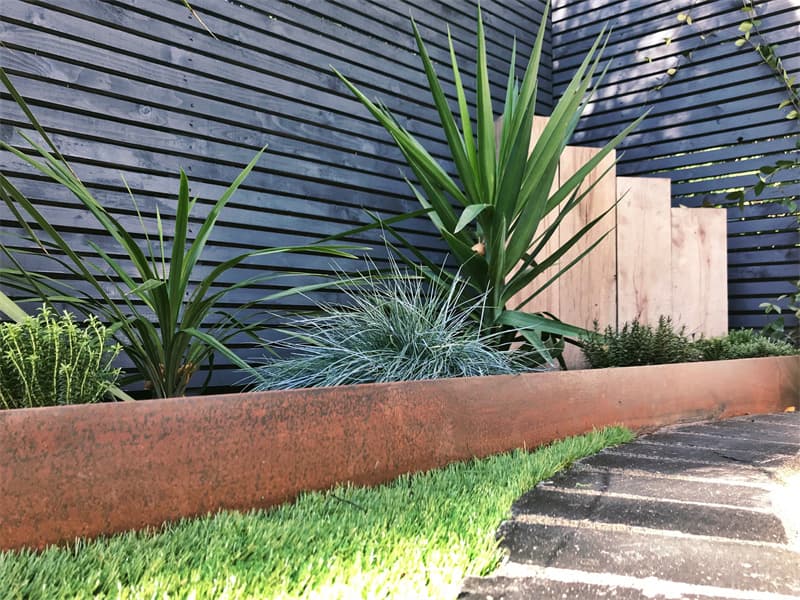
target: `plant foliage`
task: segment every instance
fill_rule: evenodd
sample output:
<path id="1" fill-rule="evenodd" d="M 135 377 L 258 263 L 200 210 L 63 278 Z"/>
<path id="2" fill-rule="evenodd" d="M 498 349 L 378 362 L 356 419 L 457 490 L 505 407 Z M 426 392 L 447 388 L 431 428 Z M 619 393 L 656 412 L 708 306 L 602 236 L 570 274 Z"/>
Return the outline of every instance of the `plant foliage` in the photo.
<path id="1" fill-rule="evenodd" d="M 356 278 L 364 282 L 356 287 L 342 286 L 345 304 L 321 306 L 322 314 L 298 318 L 291 337 L 280 345 L 288 356 L 271 360 L 259 369 L 255 389 L 261 390 L 332 386 L 364 383 L 505 374 L 529 370 L 522 366 L 521 352 L 503 351 L 481 334 L 480 327 L 470 318 L 473 313 L 482 311 L 483 296 L 465 303 L 461 299 L 465 284 L 458 279 L 451 280 L 450 287 L 432 286 L 422 276 L 404 273 L 392 260 L 390 277 L 364 274 Z"/>
<path id="2" fill-rule="evenodd" d="M 76 252 L 40 211 L 4 176 L 0 174 L 0 197 L 20 225 L 27 248 L 18 251 L 0 243 L 0 248 L 11 261 L 11 268 L 0 269 L 3 279 L 10 287 L 44 300 L 65 303 L 80 313 L 98 315 L 110 325 L 110 329 L 136 368 L 128 381 L 142 381 L 155 397 L 183 396 L 192 376 L 205 363 L 211 377 L 214 353 L 219 352 L 242 369 L 249 367 L 226 346 L 233 337 L 253 334 L 265 326 L 263 321 L 241 321 L 238 314 L 256 304 L 271 302 L 288 295 L 325 286 L 328 282 L 282 290 L 241 305 L 231 313 L 218 308 L 222 300 L 234 290 L 282 277 L 273 273 L 252 277 L 219 287 L 218 282 L 224 274 L 246 260 L 258 256 L 288 252 L 313 252 L 353 258 L 347 251 L 348 247 L 315 245 L 265 248 L 233 256 L 217 265 L 195 285 L 191 280 L 222 210 L 261 157 L 264 148 L 258 152 L 209 210 L 193 240 L 189 236 L 191 215 L 198 198 L 190 198 L 188 177 L 181 171 L 174 219 L 171 223 L 162 218 L 156 206 L 156 231 L 149 231 L 132 193 L 131 198 L 144 235 L 143 245 L 88 190 L 50 139 L 1 68 L 0 78 L 50 150 L 19 133 L 34 152 L 32 156 L 2 141 L 0 145 L 50 179 L 67 187 L 87 212 L 91 214 L 116 247 L 110 251 L 93 242 L 88 242 L 101 261 L 99 265 L 92 264 Z M 57 279 L 26 271 L 22 265 L 25 253 L 47 257 L 58 265 L 62 273 L 81 283 L 74 286 L 67 277 Z M 130 265 L 113 258 L 114 253 L 130 257 Z"/>
<path id="3" fill-rule="evenodd" d="M 695 344 L 701 354 L 703 360 L 721 360 L 790 355 L 800 353 L 800 350 L 789 343 L 771 339 L 751 329 L 730 331 L 727 336 L 698 340 Z"/>
<path id="4" fill-rule="evenodd" d="M 539 351 L 545 351 L 542 334 L 579 337 L 586 332 L 543 315 L 524 313 L 521 309 L 601 241 L 602 237 L 564 265 L 562 260 L 581 238 L 604 217 L 600 214 L 548 256 L 542 252 L 564 218 L 579 204 L 593 186 L 582 186 L 585 177 L 615 149 L 643 117 L 628 126 L 550 195 L 561 155 L 593 91 L 592 82 L 597 77 L 603 47 L 609 36 L 603 29 L 552 112 L 545 128 L 529 155 L 545 26 L 540 27 L 522 81 L 515 79 L 516 51 L 512 54 L 498 140 L 487 65 L 485 32 L 479 9 L 478 14 L 475 128 L 451 37 L 449 45 L 458 110 L 454 115 L 417 27 L 412 18 L 413 34 L 457 175 L 453 177 L 394 116 L 384 104 L 373 102 L 340 72 L 333 70 L 392 136 L 418 182 L 409 184 L 423 209 L 442 236 L 475 295 L 487 294 L 487 306 L 482 324 L 488 331 L 517 330 Z M 386 229 L 422 262 L 434 283 L 448 285 L 454 274 L 441 271 L 390 227 L 384 224 Z M 536 280 L 538 284 L 518 306 L 508 307 L 510 299 L 529 287 Z M 552 265 L 560 266 L 555 276 L 544 282 L 540 276 Z M 545 219 L 551 212 L 557 216 L 548 223 Z"/>
<path id="5" fill-rule="evenodd" d="M 29 316 L 18 322 L 0 324 L 0 408 L 27 408 L 41 406 L 75 404 L 97 402 L 105 396 L 119 375 L 119 370 L 111 366 L 120 350 L 119 345 L 109 345 L 109 331 L 94 317 L 90 317 L 82 326 L 77 324 L 71 314 L 65 311 L 59 318 L 45 305 L 37 316 Z"/>
<path id="6" fill-rule="evenodd" d="M 695 361 L 700 359 L 700 353 L 690 338 L 685 335 L 685 327 L 675 330 L 671 318 L 661 316 L 656 327 L 640 323 L 636 320 L 624 324 L 621 330 L 616 330 L 609 325 L 601 334 L 596 321 L 593 331 L 585 341 L 582 350 L 591 368 L 603 368 L 674 363 Z"/>

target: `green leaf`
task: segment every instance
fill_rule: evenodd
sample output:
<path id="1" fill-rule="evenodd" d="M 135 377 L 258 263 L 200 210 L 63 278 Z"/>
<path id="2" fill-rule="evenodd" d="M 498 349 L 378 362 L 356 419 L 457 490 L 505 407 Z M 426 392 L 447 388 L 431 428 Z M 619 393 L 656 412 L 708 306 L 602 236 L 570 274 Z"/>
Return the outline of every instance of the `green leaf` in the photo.
<path id="1" fill-rule="evenodd" d="M 443 127 L 450 151 L 461 181 L 467 193 L 467 198 L 476 196 L 478 188 L 470 162 L 466 152 L 464 139 L 458 129 L 428 53 L 415 22 L 412 18 L 412 26 L 419 53 L 433 98 Z M 464 95 L 464 90 L 460 89 L 457 94 Z"/>
<path id="2" fill-rule="evenodd" d="M 481 197 L 487 199 L 494 199 L 497 155 L 495 143 L 495 125 L 492 107 L 491 86 L 489 80 L 485 36 L 481 12 L 478 11 L 477 39 L 477 68 L 476 77 L 478 146 L 477 150 L 479 167 L 478 172 L 478 180 L 480 184 L 480 195 L 476 194 L 473 198 Z"/>
<path id="3" fill-rule="evenodd" d="M 250 374 L 257 375 L 257 371 L 251 367 L 235 354 L 228 347 L 221 343 L 214 337 L 206 333 L 195 328 L 189 328 L 183 331 L 197 338 L 224 356 L 236 366 Z"/>
<path id="4" fill-rule="evenodd" d="M 481 203 L 483 204 L 475 204 L 467 206 L 462 213 L 458 221 L 454 230 L 454 234 L 462 230 L 468 225 L 484 211 L 492 208 L 492 204 Z"/>
<path id="5" fill-rule="evenodd" d="M 0 311 L 15 322 L 20 322 L 26 319 L 29 315 L 4 293 L 0 290 Z"/>
<path id="6" fill-rule="evenodd" d="M 554 319 L 545 317 L 540 314 L 530 313 L 514 310 L 505 310 L 498 320 L 501 324 L 510 326 L 520 330 L 528 330 L 549 333 L 571 338 L 582 339 L 588 336 L 589 332 L 583 328 L 570 325 Z"/>

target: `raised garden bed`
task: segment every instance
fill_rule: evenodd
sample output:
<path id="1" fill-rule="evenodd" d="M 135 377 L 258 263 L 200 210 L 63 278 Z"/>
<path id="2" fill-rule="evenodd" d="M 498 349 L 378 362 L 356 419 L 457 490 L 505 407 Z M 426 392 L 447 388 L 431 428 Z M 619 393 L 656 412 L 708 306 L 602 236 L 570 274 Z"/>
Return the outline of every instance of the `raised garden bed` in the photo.
<path id="1" fill-rule="evenodd" d="M 714 362 L 366 385 L 350 387 L 227 395 L 122 403 L 0 411 L 0 545 L 5 549 L 34 547 L 142 527 L 225 508 L 244 509 L 274 505 L 292 499 L 304 490 L 325 489 L 337 483 L 376 484 L 400 475 L 521 447 L 532 447 L 609 424 L 621 424 L 637 430 L 678 422 L 784 410 L 800 400 L 800 355 Z"/>

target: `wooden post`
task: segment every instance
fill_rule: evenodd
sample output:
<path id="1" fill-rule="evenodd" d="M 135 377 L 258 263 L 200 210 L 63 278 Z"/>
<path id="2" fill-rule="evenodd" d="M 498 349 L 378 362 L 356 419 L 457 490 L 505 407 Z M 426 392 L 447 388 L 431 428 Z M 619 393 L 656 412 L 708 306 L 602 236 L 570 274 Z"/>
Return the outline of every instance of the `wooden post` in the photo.
<path id="1" fill-rule="evenodd" d="M 642 324 L 656 325 L 660 315 L 672 315 L 671 232 L 670 218 L 671 184 L 670 179 L 617 177 L 617 195 L 620 199 L 617 209 L 617 320 L 620 327 L 626 322 L 637 320 Z"/>
<path id="2" fill-rule="evenodd" d="M 726 334 L 728 329 L 727 290 L 727 217 L 725 209 L 703 208 L 672 208 L 671 213 L 672 260 L 672 291 L 673 319 L 677 325 L 686 325 L 686 332 L 694 335 L 717 336 Z"/>

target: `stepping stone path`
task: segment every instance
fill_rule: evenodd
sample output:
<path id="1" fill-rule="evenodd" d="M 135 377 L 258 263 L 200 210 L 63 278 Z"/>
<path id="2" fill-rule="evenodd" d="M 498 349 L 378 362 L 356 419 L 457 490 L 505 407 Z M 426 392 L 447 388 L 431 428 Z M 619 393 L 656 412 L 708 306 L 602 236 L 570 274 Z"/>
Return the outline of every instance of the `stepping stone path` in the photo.
<path id="1" fill-rule="evenodd" d="M 782 413 L 671 427 L 580 461 L 550 481 L 543 482 L 519 499 L 512 508 L 512 518 L 501 525 L 498 535 L 509 554 L 508 561 L 489 577 L 467 579 L 458 598 L 468 600 L 566 599 L 583 598 L 646 599 L 709 599 L 772 600 L 800 598 L 800 413 Z"/>

